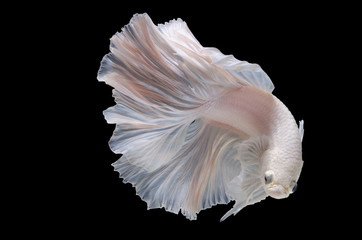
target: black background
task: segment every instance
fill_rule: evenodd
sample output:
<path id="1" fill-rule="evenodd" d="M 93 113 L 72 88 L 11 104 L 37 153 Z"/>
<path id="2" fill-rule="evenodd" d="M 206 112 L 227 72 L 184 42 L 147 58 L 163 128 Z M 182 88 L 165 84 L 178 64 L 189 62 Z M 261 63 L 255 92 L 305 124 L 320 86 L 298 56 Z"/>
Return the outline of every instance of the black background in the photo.
<path id="1" fill-rule="evenodd" d="M 40 32 L 43 37 L 36 40 L 35 51 L 42 47 L 43 68 L 50 73 L 41 83 L 49 89 L 37 101 L 44 103 L 51 102 L 52 107 L 45 110 L 42 126 L 48 129 L 43 137 L 41 158 L 46 160 L 39 165 L 42 174 L 33 174 L 38 189 L 26 188 L 24 195 L 29 199 L 26 223 L 35 223 L 31 231 L 49 229 L 55 234 L 90 236 L 107 239 L 109 234 L 116 238 L 135 237 L 145 234 L 149 237 L 168 238 L 187 236 L 218 236 L 227 238 L 308 236 L 314 234 L 324 235 L 330 231 L 331 223 L 341 222 L 338 216 L 339 210 L 333 203 L 336 197 L 328 188 L 325 149 L 326 136 L 330 130 L 328 123 L 332 115 L 326 114 L 332 104 L 330 98 L 321 96 L 321 91 L 328 94 L 328 78 L 325 70 L 332 55 L 337 54 L 338 50 L 330 51 L 329 41 L 336 33 L 341 18 L 336 12 L 336 6 L 318 6 L 299 3 L 291 5 L 265 5 L 261 3 L 247 3 L 215 2 L 196 6 L 190 3 L 172 2 L 161 4 L 134 2 L 134 3 L 71 5 L 48 5 L 33 25 L 45 26 Z M 298 190 L 287 199 L 277 200 L 270 198 L 246 208 L 220 224 L 219 219 L 232 207 L 233 201 L 227 205 L 219 205 L 200 212 L 196 221 L 189 221 L 182 214 L 175 215 L 162 209 L 148 210 L 146 204 L 138 197 L 130 184 L 124 184 L 110 165 L 120 157 L 110 151 L 107 143 L 115 126 L 106 124 L 102 111 L 114 104 L 110 87 L 96 80 L 96 76 L 102 57 L 109 52 L 109 38 L 127 24 L 134 13 L 148 13 L 155 24 L 181 17 L 202 45 L 206 47 L 216 47 L 225 54 L 232 54 L 238 59 L 259 64 L 272 80 L 275 86 L 274 94 L 288 107 L 297 121 L 305 119 L 305 133 L 303 143 L 304 166 L 298 184 Z M 32 220 L 37 215 L 42 221 Z M 45 25 L 49 20 L 51 27 Z"/>

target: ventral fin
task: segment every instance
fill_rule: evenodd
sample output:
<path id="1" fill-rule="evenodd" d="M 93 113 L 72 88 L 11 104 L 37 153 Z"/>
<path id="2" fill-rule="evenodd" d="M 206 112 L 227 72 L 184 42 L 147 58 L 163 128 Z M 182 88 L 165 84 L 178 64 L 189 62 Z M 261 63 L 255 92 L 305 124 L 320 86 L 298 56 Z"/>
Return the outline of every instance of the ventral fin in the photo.
<path id="1" fill-rule="evenodd" d="M 113 165 L 125 182 L 128 182 L 135 186 L 137 194 L 145 201 L 147 202 L 148 208 L 160 208 L 164 207 L 167 211 L 178 213 L 179 211 L 189 219 L 192 220 L 196 219 L 198 212 L 217 204 L 227 203 L 230 201 L 229 197 L 226 193 L 226 189 L 232 178 L 236 176 L 240 171 L 240 161 L 238 153 L 238 149 L 242 141 L 235 133 L 231 132 L 210 124 L 201 120 L 197 120 L 189 126 L 185 141 L 182 147 L 168 163 L 152 171 L 146 171 L 144 168 L 134 165 L 127 160 L 127 156 L 123 156 L 116 162 Z"/>
<path id="2" fill-rule="evenodd" d="M 221 219 L 220 221 L 222 221 L 229 217 L 229 216 L 234 215 L 239 212 L 242 208 L 260 201 L 267 197 L 263 187 L 263 183 L 260 176 L 262 176 L 261 171 L 261 159 L 263 154 L 268 147 L 269 142 L 269 138 L 265 136 L 262 136 L 249 139 L 243 142 L 240 147 L 238 153 L 240 157 L 241 161 L 241 166 L 239 174 L 235 177 L 232 180 L 227 187 L 227 193 L 230 198 L 236 201 L 232 209 L 227 212 Z"/>

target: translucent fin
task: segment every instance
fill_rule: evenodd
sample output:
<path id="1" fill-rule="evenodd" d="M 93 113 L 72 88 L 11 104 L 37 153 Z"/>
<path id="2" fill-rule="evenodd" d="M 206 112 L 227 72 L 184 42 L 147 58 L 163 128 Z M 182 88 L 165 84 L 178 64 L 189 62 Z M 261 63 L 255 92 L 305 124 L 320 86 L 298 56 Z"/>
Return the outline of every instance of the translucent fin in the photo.
<path id="1" fill-rule="evenodd" d="M 181 110 L 193 108 L 208 100 L 219 93 L 221 89 L 215 89 L 215 86 L 225 87 L 238 86 L 237 80 L 226 71 L 218 68 L 211 64 L 209 56 L 203 54 L 202 47 L 193 36 L 187 27 L 186 23 L 180 20 L 175 21 L 156 27 L 147 14 L 140 15 L 136 14 L 128 25 L 123 28 L 121 33 L 117 33 L 111 38 L 110 53 L 103 58 L 98 74 L 98 80 L 103 81 L 134 100 L 153 106 L 160 106 L 164 105 Z"/>
<path id="2" fill-rule="evenodd" d="M 221 53 L 218 49 L 214 48 L 205 48 L 205 50 L 211 58 L 213 63 L 229 71 L 234 77 L 238 79 L 241 83 L 251 85 L 269 92 L 271 92 L 274 90 L 274 86 L 271 80 L 268 75 L 264 72 L 258 64 L 251 64 L 246 61 L 241 61 L 237 59 L 232 55 L 225 55 Z"/>
<path id="3" fill-rule="evenodd" d="M 104 111 L 105 118 L 110 123 L 116 123 L 116 128 L 110 142 L 111 149 L 116 153 L 123 153 L 131 163 L 151 171 L 167 163 L 176 152 L 180 149 L 185 138 L 188 125 L 198 116 L 198 108 L 203 105 L 209 91 L 207 87 L 196 94 L 196 83 L 198 79 L 193 78 L 185 71 L 180 68 L 181 63 L 195 74 L 196 70 L 192 68 L 192 64 L 180 57 L 154 25 L 147 14 L 134 16 L 129 24 L 122 29 L 122 33 L 118 33 L 111 38 L 111 53 L 106 55 L 101 62 L 101 67 L 98 73 L 98 81 L 104 81 L 115 88 L 113 95 L 117 105 Z"/>
<path id="4" fill-rule="evenodd" d="M 165 24 L 160 24 L 157 26 L 170 42 L 170 45 L 174 46 L 177 51 L 181 46 L 189 51 L 196 52 L 213 65 L 217 66 L 233 75 L 233 81 L 227 80 L 234 84 L 251 85 L 269 92 L 273 92 L 274 86 L 269 77 L 261 68 L 258 64 L 252 64 L 245 61 L 241 61 L 237 59 L 232 55 L 224 55 L 216 48 L 207 47 L 207 48 L 202 47 L 198 41 L 193 35 L 185 23 L 181 19 L 177 19 Z M 216 72 L 217 68 L 213 71 Z M 182 55 L 182 52 L 178 54 Z M 225 84 L 226 87 L 229 84 Z"/>
<path id="5" fill-rule="evenodd" d="M 189 126 L 185 141 L 181 148 L 169 163 L 153 171 L 147 171 L 130 163 L 125 155 L 116 162 L 113 165 L 125 182 L 131 183 L 135 186 L 137 194 L 148 204 L 148 208 L 159 208 L 163 207 L 168 211 L 175 213 L 182 212 L 185 216 L 191 220 L 196 219 L 196 214 L 201 210 L 220 203 L 227 203 L 230 199 L 226 193 L 227 184 L 240 172 L 240 161 L 238 153 L 238 149 L 243 140 L 234 133 L 219 127 L 208 124 L 201 120 L 197 120 Z"/>
<path id="6" fill-rule="evenodd" d="M 302 121 L 299 121 L 299 131 L 301 139 L 301 141 L 303 141 L 304 131 L 304 120 L 300 120 Z"/>
<path id="7" fill-rule="evenodd" d="M 191 122 L 193 120 L 187 120 L 184 115 L 176 110 L 170 112 L 164 109 L 150 106 L 146 106 L 138 104 L 127 96 L 114 89 L 113 96 L 118 104 L 103 112 L 108 123 L 116 123 L 116 128 L 109 143 L 111 149 L 116 153 L 121 153 L 125 155 L 129 161 L 138 166 L 151 171 L 156 169 L 169 161 L 174 154 L 180 149 L 185 139 L 188 126 L 187 121 Z M 191 110 L 188 113 L 192 115 Z"/>
<path id="8" fill-rule="evenodd" d="M 236 200 L 236 201 L 232 209 L 223 216 L 220 221 L 224 220 L 228 217 L 237 213 L 243 208 L 248 205 L 250 205 L 265 199 L 267 195 L 264 190 L 263 185 L 263 179 L 259 176 L 262 176 L 261 172 L 261 157 L 264 152 L 268 147 L 269 142 L 268 137 L 263 136 L 261 137 L 253 138 L 249 139 L 243 143 L 239 149 L 239 153 L 238 154 L 242 160 L 241 163 L 241 170 L 239 174 L 233 179 L 227 187 L 226 191 L 230 199 Z"/>

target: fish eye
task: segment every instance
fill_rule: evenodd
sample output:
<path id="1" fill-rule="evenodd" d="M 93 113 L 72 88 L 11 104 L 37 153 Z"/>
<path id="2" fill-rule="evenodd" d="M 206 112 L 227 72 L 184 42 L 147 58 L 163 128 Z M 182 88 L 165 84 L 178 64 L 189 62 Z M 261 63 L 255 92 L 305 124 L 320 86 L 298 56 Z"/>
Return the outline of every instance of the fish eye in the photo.
<path id="1" fill-rule="evenodd" d="M 291 191 L 290 189 L 290 192 L 293 193 L 297 190 L 297 182 L 295 181 L 293 181 L 290 187 Z"/>
<path id="2" fill-rule="evenodd" d="M 267 184 L 271 183 L 273 179 L 273 175 L 272 172 L 268 171 L 265 173 L 264 180 L 265 180 L 265 184 Z"/>

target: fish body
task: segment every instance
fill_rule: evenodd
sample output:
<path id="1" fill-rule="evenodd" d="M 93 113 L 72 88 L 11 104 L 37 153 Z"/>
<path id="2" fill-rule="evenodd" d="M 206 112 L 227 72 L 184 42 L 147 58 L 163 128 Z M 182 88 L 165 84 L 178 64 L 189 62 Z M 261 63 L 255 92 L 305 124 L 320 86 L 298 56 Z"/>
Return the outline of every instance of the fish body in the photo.
<path id="1" fill-rule="evenodd" d="M 188 219 L 195 220 L 199 211 L 217 204 L 224 204 L 234 200 L 234 206 L 221 220 L 240 211 L 244 207 L 262 200 L 269 196 L 279 199 L 287 197 L 295 188 L 303 165 L 301 144 L 303 136 L 303 120 L 298 128 L 296 121 L 286 106 L 272 94 L 274 86 L 267 74 L 258 65 L 238 60 L 231 55 L 225 55 L 215 48 L 204 48 L 192 34 L 185 22 L 179 19 L 155 26 L 147 14 L 136 14 L 122 30 L 111 38 L 110 53 L 103 58 L 98 75 L 98 80 L 112 86 L 116 105 L 104 111 L 106 121 L 117 125 L 109 144 L 111 149 L 122 156 L 113 166 L 124 182 L 132 184 L 136 189 L 136 193 L 146 202 L 149 208 L 164 208 L 168 211 L 176 213 L 181 211 Z"/>

